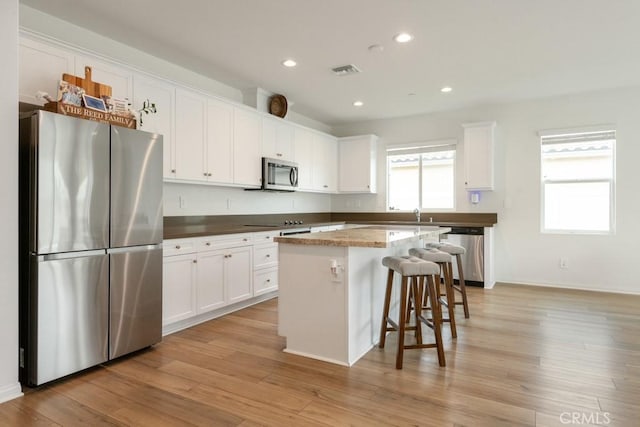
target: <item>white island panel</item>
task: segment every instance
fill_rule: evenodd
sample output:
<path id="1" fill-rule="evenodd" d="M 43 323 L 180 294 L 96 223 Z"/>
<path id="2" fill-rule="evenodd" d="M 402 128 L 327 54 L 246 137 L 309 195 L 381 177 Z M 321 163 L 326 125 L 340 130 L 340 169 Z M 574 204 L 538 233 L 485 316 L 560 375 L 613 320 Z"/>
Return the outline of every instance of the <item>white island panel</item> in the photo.
<path id="1" fill-rule="evenodd" d="M 449 231 L 449 229 L 433 227 L 413 227 L 409 234 L 408 229 L 396 230 L 384 246 L 380 245 L 380 228 L 361 229 L 357 234 L 341 231 L 302 235 L 298 238 L 279 238 L 280 263 L 279 276 L 279 334 L 287 338 L 285 352 L 291 353 L 348 366 L 352 365 L 378 343 L 387 275 L 387 271 L 381 264 L 382 257 L 390 255 L 406 255 L 410 248 L 423 246 L 425 238 Z M 395 285 L 392 300 L 392 316 L 397 316 L 398 287 Z M 349 246 L 344 243 L 351 239 Z M 405 238 L 397 239 L 400 234 Z"/>

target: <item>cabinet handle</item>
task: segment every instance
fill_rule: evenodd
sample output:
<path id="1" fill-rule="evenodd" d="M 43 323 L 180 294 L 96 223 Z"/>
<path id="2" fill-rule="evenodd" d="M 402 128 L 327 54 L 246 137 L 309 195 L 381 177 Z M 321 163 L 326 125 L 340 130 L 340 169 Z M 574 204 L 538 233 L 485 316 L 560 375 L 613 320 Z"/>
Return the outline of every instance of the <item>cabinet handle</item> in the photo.
<path id="1" fill-rule="evenodd" d="M 176 173 L 176 169 L 171 169 L 171 173 L 175 173 L 174 174 Z"/>
<path id="2" fill-rule="evenodd" d="M 266 254 L 266 257 L 269 258 L 270 258 L 270 254 Z"/>
<path id="3" fill-rule="evenodd" d="M 206 242 L 205 244 L 206 246 L 210 246 L 212 244 L 210 242 Z"/>
<path id="4" fill-rule="evenodd" d="M 266 282 L 269 283 L 270 283 L 270 279 L 267 279 Z"/>
<path id="5" fill-rule="evenodd" d="M 209 172 L 207 176 L 211 177 L 213 175 L 210 173 Z"/>
<path id="6" fill-rule="evenodd" d="M 277 153 L 275 154 L 279 157 L 282 157 L 282 153 Z"/>
<path id="7" fill-rule="evenodd" d="M 180 245 L 176 245 L 175 248 L 175 249 L 179 249 L 177 250 L 181 249 L 181 246 Z"/>
<path id="8" fill-rule="evenodd" d="M 270 236 L 265 236 L 265 239 L 270 239 Z"/>
<path id="9" fill-rule="evenodd" d="M 243 242 L 244 240 L 245 242 L 249 240 L 247 238 L 243 238 Z"/>
<path id="10" fill-rule="evenodd" d="M 194 258 L 193 263 L 197 263 L 197 260 L 195 259 Z"/>
<path id="11" fill-rule="evenodd" d="M 207 174 L 205 171 L 203 174 L 206 178 Z"/>

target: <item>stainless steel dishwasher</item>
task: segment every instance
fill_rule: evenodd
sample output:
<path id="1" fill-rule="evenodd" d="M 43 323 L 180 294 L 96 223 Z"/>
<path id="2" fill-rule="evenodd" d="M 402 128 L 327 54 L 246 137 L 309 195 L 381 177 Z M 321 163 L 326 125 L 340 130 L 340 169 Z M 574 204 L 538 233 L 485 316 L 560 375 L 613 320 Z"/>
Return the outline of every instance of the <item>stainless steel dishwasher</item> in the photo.
<path id="1" fill-rule="evenodd" d="M 449 233 L 441 235 L 441 241 L 450 243 L 464 247 L 467 252 L 461 256 L 465 281 L 465 285 L 484 287 L 484 227 L 452 227 Z M 457 261 L 453 260 L 454 279 L 459 280 L 457 265 Z"/>

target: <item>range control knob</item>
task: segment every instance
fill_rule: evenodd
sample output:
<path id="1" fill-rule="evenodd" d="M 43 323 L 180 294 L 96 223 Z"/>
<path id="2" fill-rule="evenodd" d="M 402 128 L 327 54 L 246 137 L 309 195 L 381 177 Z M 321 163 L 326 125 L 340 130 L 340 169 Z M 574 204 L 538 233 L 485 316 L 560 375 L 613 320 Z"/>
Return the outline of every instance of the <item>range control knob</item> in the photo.
<path id="1" fill-rule="evenodd" d="M 285 220 L 284 223 L 284 225 L 289 225 L 290 223 L 290 221 L 289 220 Z"/>

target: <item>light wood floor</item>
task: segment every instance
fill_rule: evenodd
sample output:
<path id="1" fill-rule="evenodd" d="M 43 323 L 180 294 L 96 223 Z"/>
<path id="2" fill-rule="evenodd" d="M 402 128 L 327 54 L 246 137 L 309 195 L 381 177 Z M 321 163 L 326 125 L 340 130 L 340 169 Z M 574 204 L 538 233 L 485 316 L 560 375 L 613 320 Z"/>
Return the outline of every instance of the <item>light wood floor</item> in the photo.
<path id="1" fill-rule="evenodd" d="M 276 335 L 277 300 L 273 300 L 175 334 L 153 348 L 37 390 L 29 390 L 24 397 L 0 405 L 0 426 L 77 426 L 124 425 L 147 426 L 184 425 L 361 426 L 404 425 L 447 426 L 541 426 L 596 425 L 639 426 L 640 420 L 640 297 L 499 284 L 492 291 L 470 288 L 471 318 L 465 321 L 459 306 L 458 339 L 452 342 L 448 330 L 445 339 L 447 367 L 439 368 L 434 349 L 406 351 L 403 371 L 394 369 L 395 339 L 392 335 L 385 350 L 373 349 L 351 369 L 282 353 L 284 339 Z"/>

